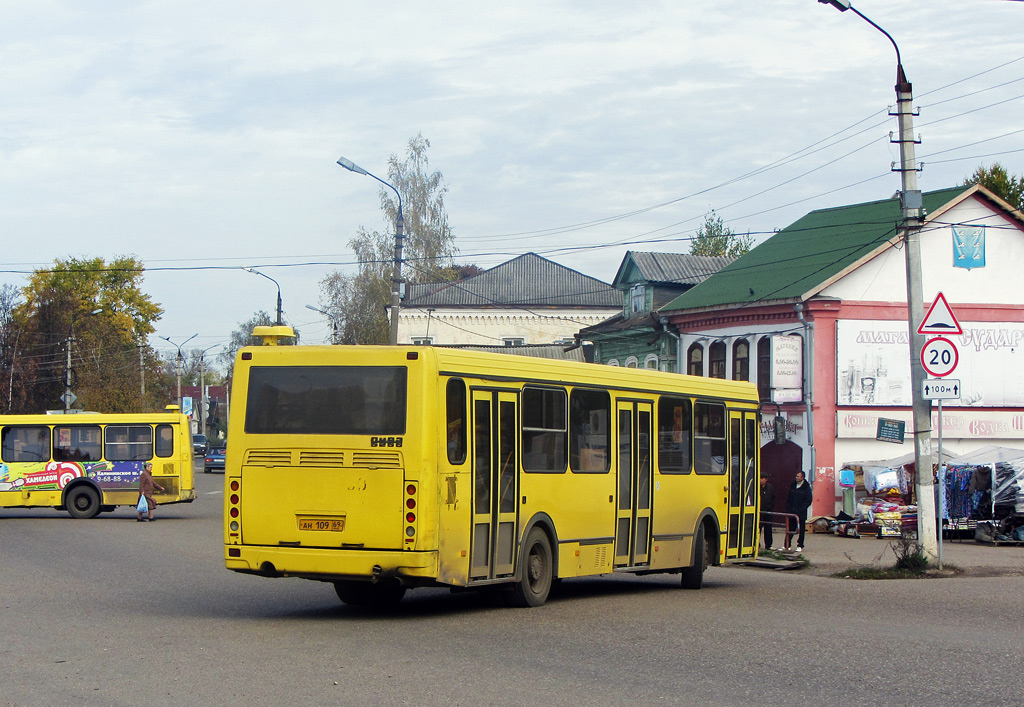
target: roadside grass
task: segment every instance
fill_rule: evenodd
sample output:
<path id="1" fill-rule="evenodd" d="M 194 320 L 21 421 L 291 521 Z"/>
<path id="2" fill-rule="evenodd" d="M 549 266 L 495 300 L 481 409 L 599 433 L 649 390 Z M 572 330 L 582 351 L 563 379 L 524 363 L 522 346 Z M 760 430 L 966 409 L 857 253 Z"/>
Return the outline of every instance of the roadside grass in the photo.
<path id="1" fill-rule="evenodd" d="M 831 575 L 836 578 L 870 580 L 903 579 L 919 579 L 955 576 L 964 572 L 961 568 L 945 564 L 941 570 L 931 565 L 924 551 L 924 547 L 917 539 L 916 531 L 904 529 L 900 536 L 886 546 L 895 554 L 895 565 L 884 567 L 876 564 L 851 568 Z M 880 562 L 882 554 L 875 561 Z"/>
<path id="2" fill-rule="evenodd" d="M 863 580 L 916 579 L 924 579 L 946 577 L 958 575 L 963 573 L 963 569 L 944 563 L 942 571 L 931 567 L 917 568 L 913 569 L 894 566 L 888 567 L 871 566 L 867 567 L 855 567 L 829 575 L 833 578 Z"/>

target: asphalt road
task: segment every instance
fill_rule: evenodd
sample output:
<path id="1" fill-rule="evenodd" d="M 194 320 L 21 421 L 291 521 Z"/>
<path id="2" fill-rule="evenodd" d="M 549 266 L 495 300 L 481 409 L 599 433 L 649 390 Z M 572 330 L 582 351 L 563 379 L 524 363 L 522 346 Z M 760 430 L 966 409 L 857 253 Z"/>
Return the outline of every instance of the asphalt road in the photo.
<path id="1" fill-rule="evenodd" d="M 565 581 L 556 587 L 548 604 L 538 609 L 509 609 L 484 594 L 414 589 L 394 611 L 378 613 L 341 606 L 329 584 L 237 575 L 223 569 L 220 522 L 222 475 L 197 475 L 199 499 L 191 505 L 159 507 L 157 524 L 137 524 L 130 508 L 83 522 L 49 509 L 0 511 L 0 705 L 325 705 L 329 704 L 562 705 L 734 705 L 797 704 L 1018 705 L 1024 692 L 1024 577 L 1012 576 L 868 582 L 738 567 L 710 569 L 703 591 L 680 590 L 677 576 L 621 577 Z"/>

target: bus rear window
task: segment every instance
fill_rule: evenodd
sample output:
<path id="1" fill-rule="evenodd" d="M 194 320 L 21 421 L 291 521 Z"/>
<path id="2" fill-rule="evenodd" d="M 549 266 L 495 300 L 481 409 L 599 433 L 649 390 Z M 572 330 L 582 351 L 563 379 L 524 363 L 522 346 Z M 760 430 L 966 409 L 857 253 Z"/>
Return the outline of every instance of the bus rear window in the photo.
<path id="1" fill-rule="evenodd" d="M 398 435 L 406 433 L 407 368 L 403 367 L 351 366 L 288 366 L 284 367 L 252 367 L 249 371 L 245 432 L 251 434 L 336 434 L 359 435 Z"/>

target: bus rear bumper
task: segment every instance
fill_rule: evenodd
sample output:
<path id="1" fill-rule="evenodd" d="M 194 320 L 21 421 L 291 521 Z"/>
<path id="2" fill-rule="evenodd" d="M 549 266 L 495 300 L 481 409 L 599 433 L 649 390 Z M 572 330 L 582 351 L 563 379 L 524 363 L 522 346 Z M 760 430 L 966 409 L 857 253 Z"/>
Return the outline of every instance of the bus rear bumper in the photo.
<path id="1" fill-rule="evenodd" d="M 225 545 L 225 568 L 238 572 L 271 577 L 297 577 L 324 581 L 347 580 L 362 580 L 373 581 L 389 578 L 397 578 L 404 584 L 414 585 L 431 583 L 438 575 L 438 552 L 374 551 L 258 546 Z"/>

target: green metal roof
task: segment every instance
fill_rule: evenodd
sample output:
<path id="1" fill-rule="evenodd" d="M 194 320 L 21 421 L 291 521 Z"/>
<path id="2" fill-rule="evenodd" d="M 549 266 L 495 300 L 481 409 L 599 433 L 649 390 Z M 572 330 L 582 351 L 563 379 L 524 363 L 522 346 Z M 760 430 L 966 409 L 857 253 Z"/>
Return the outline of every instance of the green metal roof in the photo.
<path id="1" fill-rule="evenodd" d="M 901 219 L 901 210 L 898 198 L 812 211 L 663 307 L 662 312 L 784 301 L 800 301 L 812 295 L 839 273 L 884 245 L 897 235 L 897 226 Z M 922 194 L 926 213 L 934 212 L 971 187 L 957 187 Z"/>

